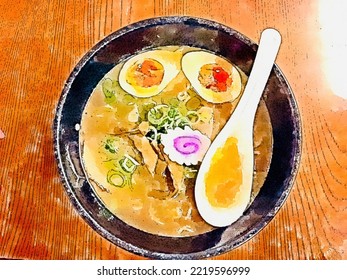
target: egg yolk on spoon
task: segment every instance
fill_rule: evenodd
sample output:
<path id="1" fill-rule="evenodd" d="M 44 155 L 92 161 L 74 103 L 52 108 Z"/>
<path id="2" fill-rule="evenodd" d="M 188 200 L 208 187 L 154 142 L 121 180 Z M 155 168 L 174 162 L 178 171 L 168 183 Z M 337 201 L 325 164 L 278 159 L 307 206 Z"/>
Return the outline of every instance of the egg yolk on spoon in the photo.
<path id="1" fill-rule="evenodd" d="M 158 85 L 162 82 L 164 74 L 164 68 L 162 64 L 157 61 L 153 59 L 145 59 L 144 61 L 135 63 L 132 67 L 130 67 L 127 73 L 127 82 L 132 85 L 139 86 L 146 88 Z"/>
<path id="2" fill-rule="evenodd" d="M 229 137 L 224 146 L 218 149 L 214 156 L 212 158 L 212 164 L 205 176 L 206 191 L 206 195 L 210 204 L 215 207 L 227 208 L 237 201 L 237 194 L 239 193 L 242 182 L 242 177 L 241 158 L 238 150 L 237 139 L 233 137 Z"/>

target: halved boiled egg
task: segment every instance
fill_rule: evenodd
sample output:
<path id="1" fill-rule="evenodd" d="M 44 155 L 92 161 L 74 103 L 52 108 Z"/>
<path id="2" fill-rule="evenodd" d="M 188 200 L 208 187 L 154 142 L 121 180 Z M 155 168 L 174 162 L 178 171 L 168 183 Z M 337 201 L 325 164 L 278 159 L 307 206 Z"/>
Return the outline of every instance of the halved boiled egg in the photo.
<path id="1" fill-rule="evenodd" d="M 185 54 L 182 59 L 182 69 L 185 75 L 197 93 L 208 102 L 219 103 L 229 102 L 235 100 L 241 92 L 242 87 L 240 74 L 236 68 L 227 60 L 212 53 L 204 51 L 193 51 Z"/>
<path id="2" fill-rule="evenodd" d="M 176 52 L 163 50 L 153 50 L 138 54 L 126 61 L 119 74 L 119 84 L 125 91 L 134 96 L 145 98 L 157 95 L 176 77 L 180 70 L 180 62 L 182 55 L 180 52 Z"/>

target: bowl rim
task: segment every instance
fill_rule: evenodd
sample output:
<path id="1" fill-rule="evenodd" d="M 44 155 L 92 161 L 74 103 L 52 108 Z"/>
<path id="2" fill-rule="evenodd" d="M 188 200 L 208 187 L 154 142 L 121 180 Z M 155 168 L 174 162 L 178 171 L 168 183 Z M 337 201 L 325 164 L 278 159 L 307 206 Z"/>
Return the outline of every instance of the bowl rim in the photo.
<path id="1" fill-rule="evenodd" d="M 274 208 L 256 224 L 256 228 L 247 235 L 239 236 L 236 242 L 218 247 L 209 248 L 203 251 L 186 253 L 167 253 L 151 251 L 131 244 L 113 235 L 101 226 L 94 217 L 87 212 L 74 193 L 70 184 L 68 176 L 65 171 L 60 152 L 61 147 L 59 142 L 61 133 L 60 131 L 62 111 L 68 94 L 75 79 L 89 60 L 101 49 L 117 38 L 141 28 L 152 26 L 169 24 L 192 23 L 208 28 L 213 28 L 217 30 L 223 31 L 240 39 L 246 44 L 256 46 L 258 45 L 239 32 L 230 27 L 215 21 L 198 17 L 182 16 L 164 16 L 145 19 L 125 26 L 113 32 L 98 42 L 88 51 L 83 56 L 75 66 L 66 81 L 64 86 L 56 108 L 53 126 L 54 150 L 54 154 L 57 162 L 59 175 L 66 192 L 75 209 L 82 218 L 100 235 L 115 245 L 120 247 L 132 253 L 149 258 L 160 259 L 202 259 L 211 257 L 226 253 L 240 246 L 250 240 L 267 226 L 278 212 L 287 199 L 292 188 L 298 172 L 300 162 L 302 145 L 301 118 L 300 119 L 299 109 L 292 90 L 284 75 L 275 62 L 274 71 L 277 77 L 282 79 L 282 82 L 286 84 L 290 93 L 288 97 L 289 104 L 294 116 L 295 135 L 296 145 L 294 149 L 293 164 L 291 175 L 285 183 L 286 187 L 284 191 L 276 202 Z"/>

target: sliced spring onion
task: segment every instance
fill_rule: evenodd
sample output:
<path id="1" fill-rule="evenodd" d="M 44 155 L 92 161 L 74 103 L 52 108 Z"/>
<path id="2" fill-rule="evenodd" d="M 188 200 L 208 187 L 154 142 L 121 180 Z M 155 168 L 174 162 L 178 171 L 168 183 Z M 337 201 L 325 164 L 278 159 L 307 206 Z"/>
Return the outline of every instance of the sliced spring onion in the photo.
<path id="1" fill-rule="evenodd" d="M 136 101 L 135 97 L 129 94 L 126 94 L 123 99 L 124 103 L 126 103 L 128 105 L 133 105 Z"/>
<path id="2" fill-rule="evenodd" d="M 179 127 L 183 128 L 184 126 L 188 125 L 188 121 L 186 117 L 180 116 L 176 116 L 174 119 L 174 126 L 171 128 Z"/>
<path id="3" fill-rule="evenodd" d="M 105 102 L 109 104 L 110 104 L 117 100 L 118 97 L 118 100 L 120 96 L 122 96 L 126 95 L 126 93 L 120 86 L 118 82 L 118 81 L 110 79 L 111 78 L 105 78 L 101 84 L 103 93 L 105 97 Z M 129 103 L 131 103 L 131 101 L 127 101 L 127 105 Z"/>
<path id="4" fill-rule="evenodd" d="M 166 104 L 160 104 L 162 105 L 157 105 L 148 111 L 147 117 L 148 121 L 151 125 L 151 128 L 146 135 L 147 138 L 152 141 L 156 141 L 160 142 L 160 138 L 161 134 L 167 133 L 167 130 L 174 129 L 177 127 L 183 128 L 189 124 L 189 120 L 184 116 L 183 116 L 181 111 L 177 108 L 172 106 L 164 105 Z"/>
<path id="5" fill-rule="evenodd" d="M 124 175 L 119 171 L 117 170 L 112 169 L 108 171 L 107 176 L 107 182 L 113 186 L 121 188 L 125 187 L 126 183 L 126 179 Z"/>
<path id="6" fill-rule="evenodd" d="M 193 96 L 195 97 L 190 98 L 186 103 L 186 106 L 188 110 L 197 110 L 201 105 L 201 100 L 197 97 Z"/>
<path id="7" fill-rule="evenodd" d="M 169 118 L 173 119 L 174 118 L 180 114 L 177 108 L 171 107 L 167 114 Z"/>
<path id="8" fill-rule="evenodd" d="M 113 154 L 117 153 L 119 149 L 117 145 L 116 140 L 111 138 L 107 138 L 105 143 L 104 148 L 109 151 L 109 152 Z"/>
<path id="9" fill-rule="evenodd" d="M 102 83 L 102 89 L 104 94 L 106 98 L 110 98 L 114 96 L 115 92 L 113 80 L 109 78 L 106 78 Z"/>
<path id="10" fill-rule="evenodd" d="M 135 159 L 130 156 L 131 155 L 126 154 L 119 162 L 121 167 L 125 172 L 129 173 L 133 173 L 136 169 L 136 167 L 140 165 Z"/>
<path id="11" fill-rule="evenodd" d="M 169 107 L 168 105 L 160 104 L 162 105 L 158 105 L 149 110 L 148 115 L 147 113 L 147 118 L 150 123 L 154 125 L 157 125 L 163 122 L 163 121 L 167 115 L 168 109 L 169 111 Z"/>
<path id="12" fill-rule="evenodd" d="M 195 111 L 188 111 L 186 115 L 186 116 L 189 121 L 189 122 L 193 123 L 197 123 L 198 122 L 200 118 L 199 119 L 199 114 Z"/>

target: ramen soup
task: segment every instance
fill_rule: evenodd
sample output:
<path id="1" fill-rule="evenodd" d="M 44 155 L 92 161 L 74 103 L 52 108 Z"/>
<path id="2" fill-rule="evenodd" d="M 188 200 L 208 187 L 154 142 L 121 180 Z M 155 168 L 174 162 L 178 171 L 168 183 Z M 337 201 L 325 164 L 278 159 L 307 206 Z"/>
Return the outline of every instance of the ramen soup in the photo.
<path id="1" fill-rule="evenodd" d="M 203 50 L 195 48 L 170 46 L 146 51 L 135 55 L 115 66 L 97 85 L 87 103 L 83 113 L 80 132 L 81 149 L 84 167 L 89 181 L 97 195 L 109 211 L 128 224 L 146 232 L 166 236 L 188 236 L 200 234 L 214 229 L 201 218 L 195 205 L 194 196 L 195 179 L 201 162 L 209 146 L 229 118 L 242 95 L 247 76 L 225 59 Z M 255 156 L 253 189 L 250 199 L 250 203 L 254 198 L 263 184 L 269 167 L 272 151 L 272 130 L 266 104 L 261 100 L 255 121 L 254 130 L 254 152 Z M 234 160 L 230 158 L 230 177 L 243 171 L 233 172 Z M 228 172 L 222 176 L 227 179 Z M 211 176 L 220 176 L 217 172 Z"/>

